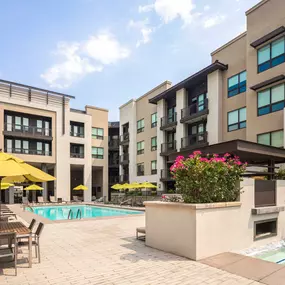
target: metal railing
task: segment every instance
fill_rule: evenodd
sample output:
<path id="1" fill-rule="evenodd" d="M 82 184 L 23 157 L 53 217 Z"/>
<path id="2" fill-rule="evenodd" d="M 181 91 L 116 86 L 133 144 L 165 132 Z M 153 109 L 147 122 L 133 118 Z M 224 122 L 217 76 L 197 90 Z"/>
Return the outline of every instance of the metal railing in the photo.
<path id="1" fill-rule="evenodd" d="M 208 109 L 208 99 L 206 99 L 202 102 L 197 102 L 188 106 L 185 108 L 181 110 L 181 118 L 184 119 L 188 117 L 191 117 L 192 115 L 197 114 L 207 109 Z"/>
<path id="2" fill-rule="evenodd" d="M 120 143 L 129 142 L 129 132 L 125 133 L 124 134 L 120 136 Z"/>
<path id="3" fill-rule="evenodd" d="M 82 219 L 82 213 L 80 209 L 77 210 L 76 219 L 80 218 L 78 219 Z"/>
<path id="4" fill-rule="evenodd" d="M 127 174 L 122 174 L 124 175 L 120 175 L 120 183 L 128 182 L 129 180 L 129 175 Z"/>
<path id="5" fill-rule="evenodd" d="M 138 170 L 137 172 L 137 176 L 144 176 L 144 170 Z"/>
<path id="6" fill-rule="evenodd" d="M 120 180 L 119 176 L 109 176 L 109 183 L 112 184 L 119 183 L 120 181 Z"/>
<path id="7" fill-rule="evenodd" d="M 175 112 L 174 114 L 170 116 L 171 115 L 166 116 L 161 118 L 161 127 L 165 127 L 175 124 L 177 121 L 177 113 Z"/>
<path id="8" fill-rule="evenodd" d="M 175 140 L 171 142 L 163 143 L 161 145 L 161 153 L 165 153 L 169 152 L 176 151 L 176 140 Z"/>
<path id="9" fill-rule="evenodd" d="M 15 153 L 31 155 L 35 155 L 50 156 L 52 155 L 52 152 L 50 151 L 39 150 L 33 149 L 14 148 L 10 148 L 6 147 L 4 148 L 5 152 L 10 153 Z"/>
<path id="10" fill-rule="evenodd" d="M 5 123 L 4 128 L 5 131 L 8 132 L 18 132 L 23 134 L 27 134 L 33 136 L 46 136 L 50 137 L 52 134 L 52 130 L 49 128 L 41 128 L 34 126 L 27 126 L 19 124 L 17 124 Z"/>
<path id="11" fill-rule="evenodd" d="M 70 136 L 75 137 L 85 138 L 84 137 L 84 133 L 77 132 L 71 131 L 70 132 Z"/>
<path id="12" fill-rule="evenodd" d="M 71 219 L 73 219 L 73 213 L 71 209 L 70 208 L 68 215 L 68 220 Z"/>
<path id="13" fill-rule="evenodd" d="M 190 135 L 187 137 L 181 138 L 181 148 L 186 148 L 191 146 L 195 146 L 201 144 L 207 143 L 207 139 L 208 133 L 206 132 L 202 133 L 201 133 Z"/>
<path id="14" fill-rule="evenodd" d="M 73 158 L 84 158 L 84 153 L 70 153 L 70 157 Z"/>
<path id="15" fill-rule="evenodd" d="M 119 140 L 117 139 L 118 140 L 111 139 L 113 140 L 110 140 L 108 144 L 109 148 L 118 148 L 119 146 Z"/>
<path id="16" fill-rule="evenodd" d="M 128 163 L 129 161 L 129 154 L 124 154 L 120 156 L 120 163 Z"/>
<path id="17" fill-rule="evenodd" d="M 169 169 L 161 169 L 161 180 L 173 180 L 172 176 Z"/>
<path id="18" fill-rule="evenodd" d="M 119 166 L 119 159 L 110 159 L 109 161 L 109 165 L 118 166 Z"/>

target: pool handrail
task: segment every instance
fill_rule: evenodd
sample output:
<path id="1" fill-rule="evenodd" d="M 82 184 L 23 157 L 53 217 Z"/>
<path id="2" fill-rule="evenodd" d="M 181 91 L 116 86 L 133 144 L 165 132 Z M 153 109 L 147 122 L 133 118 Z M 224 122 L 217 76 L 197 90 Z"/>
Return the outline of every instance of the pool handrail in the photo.
<path id="1" fill-rule="evenodd" d="M 68 220 L 71 219 L 73 219 L 73 214 L 72 209 L 70 209 L 68 215 Z"/>
<path id="2" fill-rule="evenodd" d="M 78 209 L 76 216 L 76 220 L 77 218 L 82 219 L 82 213 L 80 209 Z M 79 215 L 80 213 L 80 217 L 78 217 Z"/>

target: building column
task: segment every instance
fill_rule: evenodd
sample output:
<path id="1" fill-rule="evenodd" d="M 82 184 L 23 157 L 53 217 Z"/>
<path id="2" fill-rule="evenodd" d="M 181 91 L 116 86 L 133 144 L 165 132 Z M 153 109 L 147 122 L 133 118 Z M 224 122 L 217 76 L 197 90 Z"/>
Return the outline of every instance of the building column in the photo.
<path id="1" fill-rule="evenodd" d="M 55 166 L 55 175 L 56 179 L 54 185 L 55 185 L 54 190 L 54 194 L 56 199 L 61 198 L 66 201 L 70 201 L 70 173 L 71 169 L 70 167 L 69 160 L 67 160 L 64 166 L 62 164 L 58 162 Z M 69 153 L 68 151 L 65 152 Z"/>
<path id="2" fill-rule="evenodd" d="M 137 154 L 137 141 L 136 137 L 137 131 L 136 110 L 136 103 L 132 101 L 132 106 L 130 115 L 129 126 L 129 179 L 130 183 L 134 182 L 137 176 L 137 168 L 136 164 L 137 164 L 136 160 Z"/>
<path id="3" fill-rule="evenodd" d="M 9 187 L 8 194 L 9 192 L 9 204 L 14 204 L 14 187 L 12 186 L 13 187 Z"/>
<path id="4" fill-rule="evenodd" d="M 84 191 L 83 190 L 84 198 L 84 202 L 91 202 L 92 198 L 92 165 L 86 164 L 84 165 L 83 174 L 83 179 L 84 183 L 83 184 L 89 189 Z"/>
<path id="5" fill-rule="evenodd" d="M 165 157 L 164 157 L 160 155 L 161 149 L 161 144 L 165 142 L 165 131 L 160 130 L 161 122 L 161 118 L 165 116 L 166 116 L 166 101 L 163 99 L 157 102 L 157 170 L 158 176 L 157 174 L 158 182 L 157 180 L 158 186 L 158 191 L 160 192 L 164 192 L 165 190 L 164 183 L 160 182 L 161 174 L 161 170 L 166 168 L 166 166 Z"/>
<path id="6" fill-rule="evenodd" d="M 180 122 L 182 110 L 183 109 L 186 107 L 187 97 L 187 92 L 185 88 L 182 88 L 176 92 L 176 102 L 177 118 L 176 137 L 176 141 L 177 151 L 180 151 L 181 145 L 181 141 L 186 135 L 185 129 L 186 131 L 185 124 Z"/>
<path id="7" fill-rule="evenodd" d="M 222 141 L 222 97 L 223 91 L 222 86 L 223 88 L 222 79 L 222 73 L 220 70 L 216 70 L 208 75 L 208 104 L 209 114 L 207 119 L 207 123 L 208 141 L 210 145 L 218 143 Z"/>
<path id="8" fill-rule="evenodd" d="M 43 182 L 42 185 L 43 189 L 42 192 L 43 200 L 46 202 L 48 199 L 48 191 L 47 182 Z M 41 166 L 41 170 L 46 173 L 48 173 L 47 166 L 47 164 L 42 164 Z"/>

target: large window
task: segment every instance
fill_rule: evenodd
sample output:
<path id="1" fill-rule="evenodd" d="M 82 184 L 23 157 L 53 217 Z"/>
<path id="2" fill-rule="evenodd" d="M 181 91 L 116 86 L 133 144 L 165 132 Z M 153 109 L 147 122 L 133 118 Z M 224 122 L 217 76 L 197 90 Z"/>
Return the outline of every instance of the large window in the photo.
<path id="1" fill-rule="evenodd" d="M 83 123 L 71 122 L 70 123 L 70 135 L 76 137 L 84 137 L 84 125 Z"/>
<path id="2" fill-rule="evenodd" d="M 92 136 L 93 138 L 103 140 L 104 134 L 104 130 L 103 128 L 99 128 L 93 127 L 92 130 Z"/>
<path id="3" fill-rule="evenodd" d="M 261 134 L 257 135 L 257 142 L 261 144 L 277 147 L 283 147 L 284 145 L 284 139 L 283 130 L 279 130 L 281 131 L 277 131 Z"/>
<path id="4" fill-rule="evenodd" d="M 137 164 L 137 176 L 143 176 L 144 174 L 144 163 L 141 163 Z"/>
<path id="5" fill-rule="evenodd" d="M 277 86 L 258 92 L 258 116 L 260 116 L 265 115 L 269 113 L 278 111 L 283 109 L 284 107 L 284 84 L 282 84 Z"/>
<path id="6" fill-rule="evenodd" d="M 246 128 L 246 107 L 229 112 L 228 113 L 228 132 L 244 128 Z"/>
<path id="7" fill-rule="evenodd" d="M 152 137 L 151 140 L 151 151 L 153 151 L 157 150 L 157 137 Z"/>
<path id="8" fill-rule="evenodd" d="M 138 142 L 137 145 L 137 155 L 143 154 L 144 152 L 144 141 L 140 141 L 142 142 Z"/>
<path id="9" fill-rule="evenodd" d="M 155 160 L 151 161 L 151 174 L 157 174 L 157 162 L 158 161 Z"/>
<path id="10" fill-rule="evenodd" d="M 140 119 L 142 120 L 137 121 L 137 133 L 143 132 L 144 130 L 144 119 Z"/>
<path id="11" fill-rule="evenodd" d="M 232 97 L 238 94 L 246 91 L 246 75 L 247 75 L 246 71 L 244 71 L 240 73 L 229 78 L 228 79 L 228 97 Z"/>
<path id="12" fill-rule="evenodd" d="M 283 37 L 263 47 L 258 50 L 258 72 L 262 72 L 280 64 L 285 62 L 285 38 Z"/>
<path id="13" fill-rule="evenodd" d="M 155 113 L 151 115 L 151 128 L 153 128 L 157 126 L 157 113 Z"/>
<path id="14" fill-rule="evenodd" d="M 103 159 L 104 157 L 104 148 L 100 147 L 92 147 L 92 158 Z"/>

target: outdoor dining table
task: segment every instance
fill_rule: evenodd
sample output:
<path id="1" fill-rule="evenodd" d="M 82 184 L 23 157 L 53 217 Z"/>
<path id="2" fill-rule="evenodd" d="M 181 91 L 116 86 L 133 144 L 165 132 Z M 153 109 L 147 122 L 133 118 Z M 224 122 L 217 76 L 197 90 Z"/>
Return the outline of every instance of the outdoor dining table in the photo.
<path id="1" fill-rule="evenodd" d="M 0 233 L 11 233 L 15 232 L 17 236 L 17 238 L 20 238 L 26 236 L 28 237 L 28 245 L 29 243 L 28 250 L 29 252 L 28 257 L 29 263 L 29 267 L 32 267 L 32 231 L 21 222 L 0 222 Z"/>

